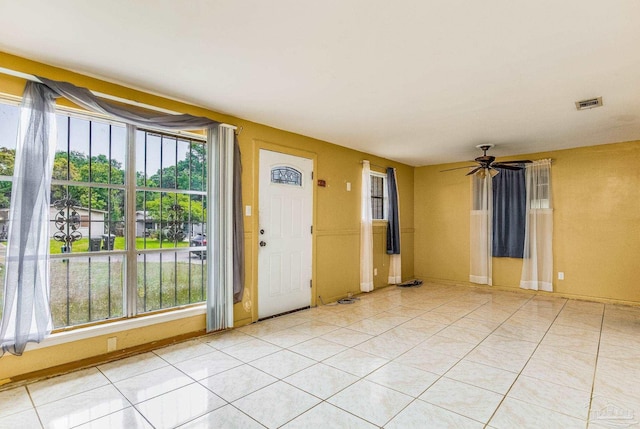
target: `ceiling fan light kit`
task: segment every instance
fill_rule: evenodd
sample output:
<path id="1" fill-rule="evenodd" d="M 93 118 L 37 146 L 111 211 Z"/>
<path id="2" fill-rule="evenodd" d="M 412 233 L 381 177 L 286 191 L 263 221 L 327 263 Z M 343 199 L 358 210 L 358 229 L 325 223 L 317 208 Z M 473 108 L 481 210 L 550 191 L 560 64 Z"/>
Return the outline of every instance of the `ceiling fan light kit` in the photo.
<path id="1" fill-rule="evenodd" d="M 480 144 L 475 147 L 483 151 L 483 155 L 474 159 L 477 165 L 466 166 L 443 170 L 441 172 L 463 169 L 474 168 L 465 175 L 469 176 L 475 174 L 482 178 L 486 177 L 487 171 L 488 171 L 492 178 L 499 173 L 501 169 L 512 170 L 520 170 L 525 167 L 521 165 L 533 162 L 529 160 L 518 160 L 510 161 L 494 162 L 496 158 L 493 156 L 487 155 L 487 151 L 493 147 L 493 144 Z"/>

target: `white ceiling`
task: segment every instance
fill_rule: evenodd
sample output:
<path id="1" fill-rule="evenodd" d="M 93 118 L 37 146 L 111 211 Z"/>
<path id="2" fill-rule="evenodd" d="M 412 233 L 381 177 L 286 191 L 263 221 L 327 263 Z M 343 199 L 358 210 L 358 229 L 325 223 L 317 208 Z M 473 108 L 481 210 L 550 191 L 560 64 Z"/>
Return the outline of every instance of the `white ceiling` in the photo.
<path id="1" fill-rule="evenodd" d="M 184 101 L 243 118 L 417 166 L 465 160 L 478 156 L 477 143 L 494 143 L 493 155 L 501 156 L 640 139 L 640 0 L 482 0 L 323 0 L 192 0 L 188 1 L 130 0 L 89 1 L 83 0 L 0 0 L 0 50 Z M 602 95 L 604 107 L 578 113 L 573 102 Z"/>

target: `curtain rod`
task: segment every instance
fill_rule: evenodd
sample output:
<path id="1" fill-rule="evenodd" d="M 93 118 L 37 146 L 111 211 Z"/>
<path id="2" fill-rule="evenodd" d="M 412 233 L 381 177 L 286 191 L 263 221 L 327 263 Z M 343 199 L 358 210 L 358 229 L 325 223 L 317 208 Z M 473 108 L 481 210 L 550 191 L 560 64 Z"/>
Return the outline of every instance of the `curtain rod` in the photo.
<path id="1" fill-rule="evenodd" d="M 118 102 L 143 108 L 149 110 L 155 111 L 172 115 L 178 115 L 182 113 L 159 107 L 112 95 L 99 92 L 92 90 L 88 90 L 98 97 Z M 29 74 L 6 68 L 0 66 L 0 73 L 11 76 L 16 77 L 35 82 L 42 83 L 35 75 Z M 224 123 L 220 125 L 223 125 L 237 130 L 237 126 Z M 236 133 L 239 134 L 243 127 Z"/>
<path id="2" fill-rule="evenodd" d="M 370 166 L 384 169 L 385 170 L 391 167 L 387 167 L 371 163 L 370 162 Z M 363 161 L 360 161 L 360 164 L 363 164 Z"/>

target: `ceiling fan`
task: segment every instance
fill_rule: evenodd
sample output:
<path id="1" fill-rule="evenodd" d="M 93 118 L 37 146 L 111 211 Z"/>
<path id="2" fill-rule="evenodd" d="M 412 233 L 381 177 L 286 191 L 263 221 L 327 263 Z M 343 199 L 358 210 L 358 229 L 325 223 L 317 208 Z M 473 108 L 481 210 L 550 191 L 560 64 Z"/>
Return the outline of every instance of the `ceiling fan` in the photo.
<path id="1" fill-rule="evenodd" d="M 499 169 L 516 170 L 520 170 L 524 168 L 521 164 L 531 163 L 533 161 L 527 160 L 519 160 L 499 162 L 494 162 L 496 157 L 487 155 L 487 151 L 495 145 L 491 144 L 482 144 L 482 145 L 475 146 L 483 151 L 483 155 L 479 157 L 475 158 L 476 165 L 453 168 L 451 169 L 441 170 L 441 172 L 463 169 L 474 168 L 466 174 L 468 176 L 476 173 L 484 177 L 487 171 L 491 174 L 492 177 L 499 173 Z"/>

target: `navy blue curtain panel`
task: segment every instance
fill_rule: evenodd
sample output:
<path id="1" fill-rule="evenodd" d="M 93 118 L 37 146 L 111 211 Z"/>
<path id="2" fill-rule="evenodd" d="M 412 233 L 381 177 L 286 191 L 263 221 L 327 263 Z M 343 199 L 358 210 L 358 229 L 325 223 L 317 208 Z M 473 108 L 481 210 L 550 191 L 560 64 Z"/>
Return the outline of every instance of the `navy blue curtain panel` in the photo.
<path id="1" fill-rule="evenodd" d="M 400 237 L 399 224 L 398 201 L 398 195 L 397 190 L 395 169 L 390 167 L 387 170 L 388 202 L 388 217 L 387 240 L 387 254 L 400 254 Z"/>
<path id="2" fill-rule="evenodd" d="M 493 243 L 492 247 L 493 257 L 508 257 L 523 258 L 525 233 L 526 207 L 525 170 L 510 170 L 502 169 L 499 174 L 493 177 Z"/>

